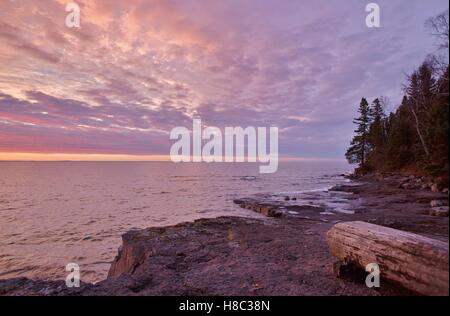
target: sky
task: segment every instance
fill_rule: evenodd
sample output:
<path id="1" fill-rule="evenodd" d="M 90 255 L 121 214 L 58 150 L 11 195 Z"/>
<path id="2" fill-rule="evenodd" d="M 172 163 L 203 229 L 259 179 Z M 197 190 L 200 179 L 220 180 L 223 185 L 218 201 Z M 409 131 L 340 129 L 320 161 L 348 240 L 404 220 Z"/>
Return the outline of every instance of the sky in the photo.
<path id="1" fill-rule="evenodd" d="M 137 155 L 138 159 L 167 156 L 173 142 L 169 138 L 170 129 L 179 126 L 192 127 L 193 117 L 200 118 L 205 126 L 279 127 L 280 155 L 321 159 L 342 159 L 353 133 L 352 121 L 362 96 L 370 100 L 383 95 L 389 100 L 388 110 L 393 110 L 401 100 L 401 87 L 406 75 L 421 63 L 428 54 L 436 51 L 434 40 L 424 28 L 425 20 L 448 9 L 448 0 L 398 0 L 375 1 L 381 8 L 381 28 L 369 28 L 365 25 L 367 0 L 232 0 L 222 1 L 200 0 L 76 0 L 81 9 L 81 28 L 65 27 L 65 7 L 69 0 L 0 0 L 0 159 L 14 159 L 22 156 L 31 159 L 92 156 L 99 160 L 112 154 L 127 160 Z"/>

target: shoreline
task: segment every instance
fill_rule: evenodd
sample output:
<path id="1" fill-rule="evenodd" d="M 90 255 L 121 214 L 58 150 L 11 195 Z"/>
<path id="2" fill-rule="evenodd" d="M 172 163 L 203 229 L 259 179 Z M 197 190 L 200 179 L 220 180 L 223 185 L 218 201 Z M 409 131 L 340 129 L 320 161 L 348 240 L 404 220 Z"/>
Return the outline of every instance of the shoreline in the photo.
<path id="1" fill-rule="evenodd" d="M 67 288 L 64 281 L 42 281 L 23 278 L 0 280 L 0 295 L 241 295 L 245 296 L 264 295 L 406 295 L 413 294 L 391 285 L 385 284 L 379 289 L 368 289 L 362 280 L 338 279 L 333 272 L 334 259 L 330 253 L 325 238 L 326 233 L 335 223 L 349 221 L 362 221 L 407 231 L 448 242 L 448 193 L 435 192 L 418 186 L 414 177 L 394 176 L 373 176 L 352 177 L 351 183 L 331 188 L 327 193 L 340 204 L 344 198 L 353 213 L 333 212 L 323 206 L 312 204 L 301 204 L 297 197 L 287 196 L 282 200 L 270 201 L 252 198 L 235 200 L 240 206 L 263 214 L 267 218 L 255 219 L 236 217 L 224 217 L 197 220 L 172 226 L 129 231 L 122 236 L 122 244 L 111 266 L 107 279 L 94 284 L 84 284 L 79 288 Z M 435 214 L 432 209 L 447 207 L 447 213 Z"/>

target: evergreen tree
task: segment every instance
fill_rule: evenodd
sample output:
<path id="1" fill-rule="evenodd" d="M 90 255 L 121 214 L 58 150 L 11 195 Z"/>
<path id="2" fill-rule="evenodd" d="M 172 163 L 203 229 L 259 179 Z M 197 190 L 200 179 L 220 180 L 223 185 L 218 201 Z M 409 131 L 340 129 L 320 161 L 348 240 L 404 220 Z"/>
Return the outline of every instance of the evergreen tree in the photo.
<path id="1" fill-rule="evenodd" d="M 369 105 L 366 99 L 362 98 L 358 111 L 359 115 L 360 116 L 353 121 L 357 126 L 357 128 L 355 131 L 356 134 L 352 140 L 351 145 L 348 149 L 346 153 L 346 157 L 349 163 L 358 163 L 361 169 L 366 169 L 366 164 L 367 156 L 370 148 L 369 145 L 369 137 L 370 115 L 370 110 Z"/>
<path id="2" fill-rule="evenodd" d="M 448 162 L 449 142 L 449 103 L 448 66 L 444 73 L 442 73 L 437 81 L 437 87 L 433 101 L 430 106 L 427 118 L 424 123 L 424 134 L 426 135 L 427 143 L 430 149 L 430 154 L 426 166 L 425 166 L 428 172 L 434 175 L 448 174 L 449 170 Z"/>
<path id="3" fill-rule="evenodd" d="M 408 165 L 414 161 L 413 145 L 416 134 L 415 134 L 412 122 L 411 113 L 408 104 L 408 98 L 404 96 L 402 103 L 396 112 L 390 114 L 387 125 L 388 129 L 386 149 L 385 169 L 396 170 Z"/>
<path id="4" fill-rule="evenodd" d="M 386 119 L 382 103 L 377 97 L 372 103 L 369 114 L 369 118 L 371 123 L 369 127 L 368 143 L 369 143 L 371 151 L 368 155 L 367 160 L 370 169 L 379 169 L 383 165 L 384 161 L 386 137 Z"/>
<path id="5" fill-rule="evenodd" d="M 386 137 L 385 132 L 385 115 L 383 107 L 380 100 L 377 97 L 373 102 L 370 110 L 370 114 L 371 124 L 369 130 L 369 140 L 371 147 L 374 151 L 382 151 L 384 146 Z"/>

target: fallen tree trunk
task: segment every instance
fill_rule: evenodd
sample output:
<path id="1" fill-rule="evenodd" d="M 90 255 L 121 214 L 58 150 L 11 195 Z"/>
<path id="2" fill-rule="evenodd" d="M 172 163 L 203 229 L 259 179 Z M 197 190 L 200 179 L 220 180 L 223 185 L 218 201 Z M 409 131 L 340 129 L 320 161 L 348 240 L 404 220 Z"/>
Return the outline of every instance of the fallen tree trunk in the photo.
<path id="1" fill-rule="evenodd" d="M 380 271 L 380 277 L 414 292 L 424 295 L 449 295 L 449 260 L 448 253 L 449 247 L 448 243 L 407 232 L 368 223 L 356 221 L 336 224 L 327 232 L 327 240 L 331 253 L 341 261 L 356 265 L 363 269 L 370 263 L 378 264 Z"/>

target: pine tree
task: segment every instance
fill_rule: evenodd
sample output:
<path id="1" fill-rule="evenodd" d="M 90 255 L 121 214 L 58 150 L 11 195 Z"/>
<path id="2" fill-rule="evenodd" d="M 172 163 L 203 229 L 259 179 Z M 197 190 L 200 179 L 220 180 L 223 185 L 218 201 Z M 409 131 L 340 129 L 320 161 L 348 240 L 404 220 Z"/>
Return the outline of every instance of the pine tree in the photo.
<path id="1" fill-rule="evenodd" d="M 413 148 L 413 144 L 415 141 L 415 134 L 408 103 L 409 103 L 408 97 L 404 96 L 402 103 L 395 113 L 391 113 L 388 120 L 388 127 L 389 127 L 387 136 L 386 157 L 385 165 L 386 169 L 397 170 L 412 163 L 415 160 Z"/>
<path id="2" fill-rule="evenodd" d="M 449 168 L 448 163 L 449 141 L 449 103 L 448 66 L 444 73 L 441 74 L 437 81 L 437 85 L 436 94 L 431 104 L 427 118 L 424 123 L 424 131 L 430 151 L 430 155 L 427 162 L 426 168 L 428 172 L 434 175 L 448 174 Z"/>
<path id="3" fill-rule="evenodd" d="M 352 140 L 350 148 L 346 151 L 346 157 L 349 163 L 358 163 L 361 169 L 365 169 L 367 156 L 370 149 L 369 141 L 370 111 L 368 101 L 364 98 L 362 98 L 358 111 L 359 117 L 352 122 L 357 125 L 357 129 L 355 131 L 356 134 Z"/>
<path id="4" fill-rule="evenodd" d="M 383 150 L 385 143 L 386 134 L 385 133 L 385 115 L 383 107 L 380 100 L 377 97 L 373 102 L 370 110 L 370 114 L 371 124 L 369 130 L 369 141 L 371 146 L 373 150 L 379 152 Z"/>

